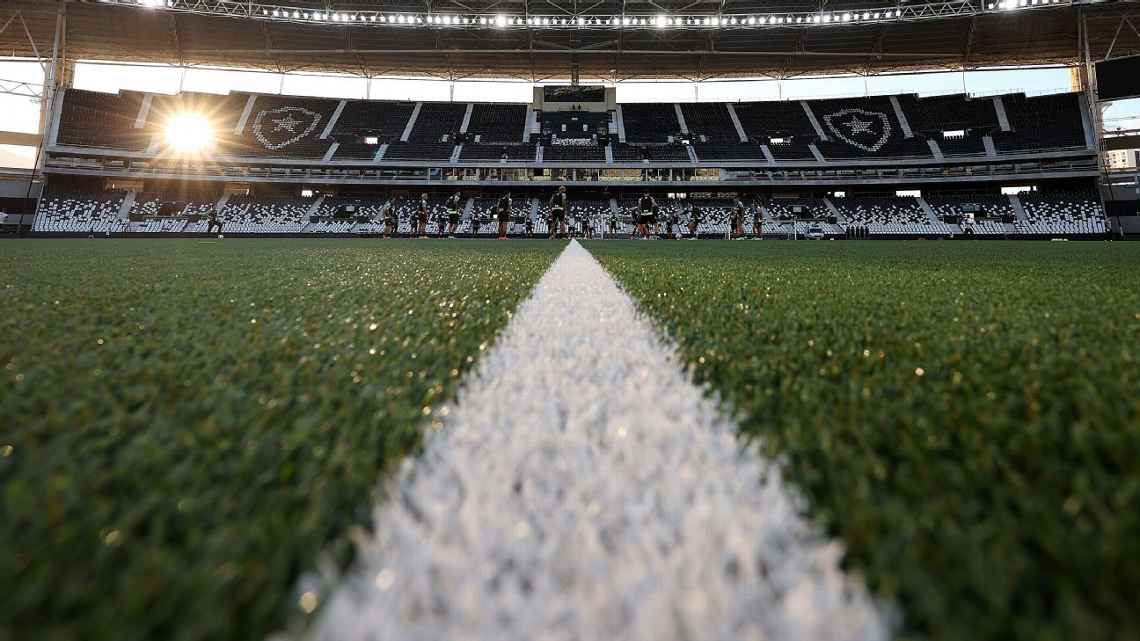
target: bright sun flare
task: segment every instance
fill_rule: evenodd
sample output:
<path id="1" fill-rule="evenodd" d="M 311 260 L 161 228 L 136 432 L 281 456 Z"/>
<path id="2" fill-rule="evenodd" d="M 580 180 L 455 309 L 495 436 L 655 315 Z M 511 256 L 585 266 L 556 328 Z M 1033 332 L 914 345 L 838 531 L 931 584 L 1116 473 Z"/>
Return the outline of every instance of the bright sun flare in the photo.
<path id="1" fill-rule="evenodd" d="M 172 149 L 180 153 L 192 153 L 204 151 L 213 145 L 214 134 L 212 126 L 207 118 L 199 114 L 186 112 L 174 115 L 167 123 L 165 131 L 166 144 Z"/>

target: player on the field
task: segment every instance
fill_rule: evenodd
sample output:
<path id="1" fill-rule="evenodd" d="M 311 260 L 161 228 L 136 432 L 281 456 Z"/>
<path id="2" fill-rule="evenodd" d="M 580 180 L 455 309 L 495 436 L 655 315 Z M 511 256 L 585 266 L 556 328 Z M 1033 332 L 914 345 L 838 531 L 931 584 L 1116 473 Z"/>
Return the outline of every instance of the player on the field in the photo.
<path id="1" fill-rule="evenodd" d="M 207 216 L 208 220 L 208 228 L 207 233 L 213 233 L 215 226 L 220 237 L 223 230 L 223 224 L 219 219 L 216 207 L 211 206 Z"/>
<path id="2" fill-rule="evenodd" d="M 426 231 L 430 213 L 430 204 L 428 199 L 428 195 L 425 191 L 422 195 L 417 207 L 415 219 L 415 232 L 418 237 L 423 238 L 427 237 Z"/>
<path id="3" fill-rule="evenodd" d="M 447 210 L 448 224 L 447 233 L 450 238 L 454 238 L 460 219 L 460 211 L 462 199 L 460 191 L 456 191 L 448 200 L 446 206 Z"/>
<path id="4" fill-rule="evenodd" d="M 389 238 L 398 232 L 399 221 L 398 214 L 391 199 L 382 206 L 381 215 L 384 222 L 384 238 Z"/>
<path id="5" fill-rule="evenodd" d="M 497 204 L 498 236 L 498 240 L 506 240 L 508 230 L 510 225 L 513 208 L 510 192 L 508 192 L 500 198 Z"/>
<path id="6" fill-rule="evenodd" d="M 636 222 L 636 228 L 637 234 L 643 238 L 648 238 L 648 227 L 652 218 L 652 211 L 657 204 L 647 190 L 641 197 L 638 202 L 639 209 Z"/>
<path id="7" fill-rule="evenodd" d="M 554 239 L 560 234 L 566 236 L 566 213 L 568 210 L 568 197 L 565 185 L 559 187 L 550 200 L 550 238 Z"/>
<path id="8" fill-rule="evenodd" d="M 699 227 L 703 218 L 703 212 L 698 206 L 691 206 L 690 211 L 689 232 L 690 240 L 694 240 L 698 237 Z"/>
<path id="9" fill-rule="evenodd" d="M 611 212 L 608 217 L 607 224 L 608 233 L 612 234 L 616 234 L 618 229 L 618 214 Z"/>
<path id="10" fill-rule="evenodd" d="M 753 235 L 758 238 L 762 236 L 762 213 L 761 208 L 758 206 L 753 209 L 753 218 L 752 223 L 753 231 Z"/>
<path id="11" fill-rule="evenodd" d="M 730 217 L 730 222 L 731 226 L 730 237 L 734 238 L 744 236 L 743 226 L 746 213 L 746 209 L 740 198 L 734 199 Z"/>
<path id="12" fill-rule="evenodd" d="M 675 229 L 679 223 L 679 219 L 675 208 L 672 208 L 666 218 L 665 224 L 666 230 L 666 237 L 671 239 L 675 237 Z"/>

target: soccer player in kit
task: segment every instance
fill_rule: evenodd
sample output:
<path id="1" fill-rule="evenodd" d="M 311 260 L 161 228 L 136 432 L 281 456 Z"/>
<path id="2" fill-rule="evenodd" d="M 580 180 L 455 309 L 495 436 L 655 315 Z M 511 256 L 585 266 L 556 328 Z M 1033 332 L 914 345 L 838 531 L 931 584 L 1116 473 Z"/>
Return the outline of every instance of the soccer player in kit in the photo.
<path id="1" fill-rule="evenodd" d="M 679 222 L 679 220 L 675 208 L 670 210 L 666 220 L 666 236 L 671 239 L 673 239 L 675 235 L 674 231 Z"/>
<path id="2" fill-rule="evenodd" d="M 429 218 L 429 213 L 430 209 L 427 193 L 423 193 L 419 202 L 417 211 L 416 230 L 416 234 L 421 238 L 427 238 L 426 230 Z"/>
<path id="3" fill-rule="evenodd" d="M 449 237 L 454 238 L 460 219 L 460 215 L 461 193 L 457 191 L 447 200 L 447 208 L 448 226 L 447 233 Z"/>
<path id="4" fill-rule="evenodd" d="M 743 227 L 745 215 L 745 207 L 740 199 L 734 199 L 731 215 L 731 237 L 740 237 L 744 235 Z"/>
<path id="5" fill-rule="evenodd" d="M 389 238 L 398 231 L 398 226 L 399 222 L 397 213 L 391 201 L 387 201 L 382 208 L 381 213 L 384 223 L 384 237 Z"/>
<path id="6" fill-rule="evenodd" d="M 753 227 L 753 233 L 755 237 L 762 237 L 762 219 L 760 207 L 756 207 L 753 211 L 753 219 L 752 223 Z"/>
<path id="7" fill-rule="evenodd" d="M 652 212 L 656 204 L 654 200 L 648 192 L 644 192 L 639 201 L 639 212 L 636 229 L 638 234 L 643 238 L 648 238 L 648 226 L 652 219 Z"/>
<path id="8" fill-rule="evenodd" d="M 693 206 L 690 209 L 690 215 L 689 230 L 690 240 L 695 240 L 697 237 L 699 226 L 702 220 L 703 214 L 699 207 Z"/>
<path id="9" fill-rule="evenodd" d="M 558 234 L 566 235 L 566 213 L 568 209 L 568 199 L 565 185 L 559 187 L 557 191 L 552 197 L 549 203 L 551 207 L 550 222 L 550 239 L 558 238 Z"/>
<path id="10" fill-rule="evenodd" d="M 208 213 L 208 229 L 207 234 L 212 233 L 216 225 L 218 233 L 220 236 L 223 230 L 223 226 L 218 217 L 218 213 L 215 207 L 211 207 Z"/>
<path id="11" fill-rule="evenodd" d="M 512 212 L 512 201 L 510 191 L 499 199 L 497 206 L 498 234 L 498 240 L 507 240 L 507 232 L 510 224 Z"/>
<path id="12" fill-rule="evenodd" d="M 527 237 L 529 238 L 533 237 L 534 226 L 534 222 L 532 216 L 527 215 L 525 221 L 525 232 Z"/>

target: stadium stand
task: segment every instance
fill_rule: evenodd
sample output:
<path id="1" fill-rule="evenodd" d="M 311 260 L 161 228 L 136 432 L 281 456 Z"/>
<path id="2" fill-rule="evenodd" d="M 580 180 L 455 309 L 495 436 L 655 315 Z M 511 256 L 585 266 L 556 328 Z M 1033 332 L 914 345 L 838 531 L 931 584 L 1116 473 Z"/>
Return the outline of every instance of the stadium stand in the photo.
<path id="1" fill-rule="evenodd" d="M 454 140 L 455 134 L 459 132 L 466 112 L 466 105 L 459 103 L 435 103 L 423 102 L 421 106 L 414 125 L 407 142 L 416 143 L 436 144 Z M 519 133 L 520 139 L 522 127 L 520 123 Z"/>
<path id="2" fill-rule="evenodd" d="M 600 132 L 608 133 L 610 124 L 610 113 L 568 111 L 558 112 L 541 112 L 540 117 L 541 136 L 545 137 L 579 139 L 595 139 Z"/>
<path id="3" fill-rule="evenodd" d="M 394 143 L 388 147 L 384 156 L 384 160 L 449 160 L 453 152 L 455 145 L 450 143 L 431 144 Z"/>
<path id="4" fill-rule="evenodd" d="M 493 144 L 470 144 L 463 144 L 460 155 L 460 160 L 491 160 L 534 161 L 536 154 L 536 145 L 527 143 L 493 145 Z"/>
<path id="5" fill-rule="evenodd" d="M 543 152 L 545 161 L 571 162 L 576 161 L 601 162 L 606 160 L 604 148 L 596 145 L 555 145 L 545 146 Z"/>
<path id="6" fill-rule="evenodd" d="M 964 233 L 969 228 L 969 233 L 980 236 L 1003 236 L 1016 232 L 1012 223 L 1003 221 L 1015 219 L 1015 212 L 1008 196 L 998 195 L 969 195 L 967 196 L 928 196 L 924 198 L 941 221 L 949 217 L 958 217 L 963 221 L 958 224 Z M 966 222 L 967 214 L 973 214 L 974 219 L 972 223 Z"/>
<path id="7" fill-rule="evenodd" d="M 694 142 L 709 142 L 713 143 L 740 142 L 739 135 L 733 124 L 726 105 L 722 103 L 685 103 L 680 105 L 690 135 L 690 139 Z"/>
<path id="8" fill-rule="evenodd" d="M 72 89 L 68 92 L 61 111 L 58 138 L 59 144 L 64 145 L 143 151 L 150 145 L 151 135 L 145 128 L 134 128 L 144 95 L 134 92 L 124 92 L 119 95 Z"/>
<path id="9" fill-rule="evenodd" d="M 1100 235 L 1106 232 L 1105 216 L 1096 195 L 1090 192 L 1074 191 L 1070 192 L 1037 193 L 1021 195 L 1020 199 L 1025 211 L 1025 221 L 1020 224 L 1026 233 L 1054 235 L 1080 235 L 1089 234 Z"/>
<path id="10" fill-rule="evenodd" d="M 370 160 L 374 158 L 381 144 L 398 142 L 415 107 L 415 103 L 407 102 L 387 102 L 354 100 L 347 102 L 335 125 L 331 135 L 339 144 L 332 160 Z M 371 137 L 375 142 L 368 142 Z"/>
<path id="11" fill-rule="evenodd" d="M 933 158 L 930 149 L 924 140 L 905 137 L 902 126 L 895 113 L 888 97 L 869 97 L 861 98 L 811 101 L 810 105 L 827 139 L 818 141 L 817 145 L 824 158 L 896 157 L 912 157 Z"/>
<path id="12" fill-rule="evenodd" d="M 622 105 L 622 117 L 627 141 L 639 143 L 667 143 L 680 136 L 680 124 L 677 118 L 674 104 L 635 103 Z"/>
<path id="13" fill-rule="evenodd" d="M 931 220 L 917 199 L 908 197 L 852 197 L 850 198 L 837 198 L 833 202 L 840 214 L 840 223 L 845 227 L 863 227 L 872 235 L 947 235 L 953 232 L 945 223 Z"/>
<path id="14" fill-rule="evenodd" d="M 1002 100 L 1012 132 L 997 132 L 992 136 L 999 152 L 1019 152 L 1030 150 L 1082 147 L 1086 145 L 1081 123 L 1082 117 L 1079 101 L 1079 94 L 1070 93 L 1031 97 L 1016 95 L 1003 96 Z"/>
<path id="15" fill-rule="evenodd" d="M 121 192 L 106 192 L 97 194 L 83 193 L 73 193 L 61 191 L 46 196 L 41 200 L 38 212 L 33 225 L 33 231 L 61 233 L 85 233 L 96 234 L 121 232 L 127 228 L 127 221 L 119 217 L 125 194 Z"/>
<path id="16" fill-rule="evenodd" d="M 726 142 L 724 143 L 694 143 L 693 147 L 700 161 L 725 160 L 745 160 L 766 161 L 761 146 L 753 143 Z"/>
<path id="17" fill-rule="evenodd" d="M 911 127 L 915 134 L 937 142 L 943 154 L 947 156 L 981 154 L 985 153 L 982 137 L 990 134 L 999 128 L 995 107 L 992 98 L 971 99 L 968 95 L 954 95 L 920 98 L 913 96 L 902 96 L 898 97 L 902 109 L 907 116 Z M 947 132 L 962 132 L 961 135 L 947 135 Z"/>
<path id="18" fill-rule="evenodd" d="M 231 152 L 236 155 L 267 156 L 306 159 L 321 159 L 332 144 L 331 140 L 320 138 L 338 105 L 339 101 L 326 99 L 302 98 L 287 96 L 257 96 L 247 121 Z"/>
<path id="19" fill-rule="evenodd" d="M 501 104 L 479 103 L 473 105 L 472 114 L 466 133 L 476 137 L 477 141 L 484 144 L 494 142 L 518 142 L 522 140 L 526 123 L 527 105 L 521 104 Z"/>

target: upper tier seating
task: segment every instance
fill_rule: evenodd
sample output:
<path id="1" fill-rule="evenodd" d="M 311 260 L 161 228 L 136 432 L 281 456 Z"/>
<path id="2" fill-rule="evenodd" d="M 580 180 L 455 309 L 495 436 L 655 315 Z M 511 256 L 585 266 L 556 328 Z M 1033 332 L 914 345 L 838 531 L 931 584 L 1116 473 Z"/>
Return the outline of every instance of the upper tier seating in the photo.
<path id="1" fill-rule="evenodd" d="M 740 142 L 739 135 L 732 121 L 725 103 L 685 103 L 680 105 L 690 136 L 690 140 L 695 144 L 699 142 L 732 142 L 736 143 Z"/>
<path id="2" fill-rule="evenodd" d="M 766 161 L 760 145 L 754 143 L 726 142 L 724 143 L 709 143 L 705 144 L 695 143 L 693 147 L 700 161 L 723 160 L 747 160 Z"/>
<path id="3" fill-rule="evenodd" d="M 527 114 L 527 106 L 522 104 L 500 104 L 478 103 L 473 105 L 472 115 L 468 124 L 467 133 L 472 136 L 477 136 L 480 143 L 507 142 L 515 143 L 523 140 Z"/>
<path id="4" fill-rule="evenodd" d="M 691 161 L 685 146 L 678 144 L 673 144 L 661 145 L 645 145 L 641 147 L 642 152 L 650 161 L 686 162 Z"/>
<path id="5" fill-rule="evenodd" d="M 1042 193 L 1024 194 L 1019 197 L 1024 208 L 1028 225 L 1020 228 L 1025 233 L 1058 235 L 1067 234 L 1103 234 L 1108 230 L 1105 215 L 1096 194 L 1089 192 L 1046 192 Z"/>
<path id="6" fill-rule="evenodd" d="M 375 137 L 380 144 L 399 140 L 416 105 L 412 102 L 389 102 L 353 100 L 347 102 L 332 131 L 332 136 L 342 143 L 355 141 L 359 142 L 366 137 Z"/>
<path id="7" fill-rule="evenodd" d="M 610 113 L 568 111 L 559 112 L 541 112 L 540 117 L 540 123 L 542 134 L 557 138 L 594 139 L 599 132 L 608 132 L 610 121 Z"/>
<path id="8" fill-rule="evenodd" d="M 934 160 L 928 140 L 936 141 L 944 156 L 985 155 L 984 138 L 991 135 L 999 153 L 1020 153 L 1086 147 L 1078 93 L 1028 98 L 1018 93 L 999 97 L 1013 131 L 1000 132 L 994 98 L 894 96 L 914 135 L 908 139 L 890 97 L 739 103 L 733 106 L 749 142 L 742 144 L 726 103 L 621 104 L 627 143 L 614 144 L 614 159 L 620 162 L 653 161 L 686 162 L 689 154 L 678 143 L 688 139 L 700 161 L 764 161 L 763 144 L 778 163 L 815 162 L 812 146 L 829 162 L 872 158 L 912 158 Z M 393 147 L 381 160 L 449 161 L 468 105 L 463 103 L 419 103 L 388 101 L 346 100 L 326 139 L 322 138 L 342 100 L 245 94 L 222 96 L 190 93 L 168 96 L 133 93 L 107 94 L 69 89 L 62 107 L 58 141 L 62 145 L 141 151 L 162 148 L 162 135 L 169 117 L 182 112 L 206 113 L 215 127 L 216 154 L 321 161 L 336 142 L 333 161 L 372 161 L 384 143 Z M 549 149 L 565 139 L 604 141 L 611 127 L 611 113 L 573 111 L 539 113 L 539 133 L 525 131 L 528 105 L 519 104 L 473 103 L 465 144 L 476 145 L 460 158 L 481 161 L 496 159 L 495 146 L 543 141 Z M 556 151 L 546 157 L 553 162 L 600 161 L 597 152 Z M 506 148 L 510 160 L 530 160 L 526 148 Z M 414 111 L 417 115 L 407 142 L 399 142 Z M 819 125 L 818 132 L 804 109 L 807 104 Z M 682 118 L 691 133 L 681 136 Z"/>
<path id="9" fill-rule="evenodd" d="M 411 143 L 436 144 L 454 140 L 454 135 L 459 132 L 466 112 L 466 104 L 458 103 L 441 103 L 423 102 L 409 137 Z M 521 139 L 521 124 L 519 134 Z"/>
<path id="10" fill-rule="evenodd" d="M 1002 99 L 1012 132 L 996 132 L 993 136 L 998 152 L 1020 152 L 1047 149 L 1086 146 L 1078 93 L 1068 93 L 1028 98 L 1021 95 L 1003 96 Z"/>
<path id="11" fill-rule="evenodd" d="M 127 221 L 118 216 L 124 197 L 124 192 L 82 193 L 57 192 L 42 198 L 33 226 L 33 230 L 39 232 L 74 233 L 86 233 L 101 234 L 109 232 L 116 233 L 126 229 Z"/>
<path id="12" fill-rule="evenodd" d="M 533 161 L 536 155 L 536 145 L 519 143 L 513 144 L 478 144 L 468 143 L 463 145 L 460 154 L 460 160 L 500 160 L 504 158 L 513 161 Z"/>
<path id="13" fill-rule="evenodd" d="M 824 158 L 897 157 L 911 157 L 932 158 L 932 153 L 925 140 L 913 137 L 906 138 L 888 97 L 859 98 L 811 101 L 810 106 L 827 139 L 818 141 L 817 146 Z"/>
<path id="14" fill-rule="evenodd" d="M 453 152 L 455 145 L 451 143 L 432 144 L 392 143 L 387 149 L 383 160 L 449 160 Z"/>
<path id="15" fill-rule="evenodd" d="M 914 133 L 936 141 L 945 156 L 985 154 L 982 137 L 996 131 L 999 127 L 993 99 L 988 97 L 972 98 L 962 94 L 919 98 L 914 96 L 900 96 L 898 99 Z M 943 132 L 960 131 L 965 133 L 960 136 L 946 137 Z"/>
<path id="16" fill-rule="evenodd" d="M 813 137 L 817 135 L 799 101 L 770 101 L 768 102 L 750 102 L 735 104 L 734 109 L 748 138 L 759 143 L 766 143 L 770 138 Z"/>
<path id="17" fill-rule="evenodd" d="M 66 145 L 109 148 L 141 151 L 149 147 L 152 135 L 147 129 L 134 127 L 143 99 L 143 94 L 132 92 L 112 94 L 70 89 L 62 106 L 58 134 L 58 144 Z"/>
<path id="18" fill-rule="evenodd" d="M 321 137 L 338 105 L 337 100 L 292 97 L 288 96 L 258 96 L 231 154 L 243 155 L 315 159 L 323 158 L 333 141 Z"/>
<path id="19" fill-rule="evenodd" d="M 680 124 L 676 116 L 676 110 L 672 103 L 665 104 L 622 104 L 622 117 L 627 141 L 633 143 L 664 143 L 680 136 Z"/>

